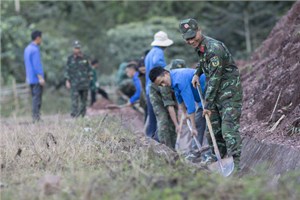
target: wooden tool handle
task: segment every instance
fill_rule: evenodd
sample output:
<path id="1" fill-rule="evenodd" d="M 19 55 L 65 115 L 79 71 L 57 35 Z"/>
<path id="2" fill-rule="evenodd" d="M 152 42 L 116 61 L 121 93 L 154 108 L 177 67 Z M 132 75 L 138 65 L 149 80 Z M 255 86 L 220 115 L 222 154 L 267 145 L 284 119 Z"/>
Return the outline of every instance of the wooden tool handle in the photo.
<path id="1" fill-rule="evenodd" d="M 210 119 L 208 115 L 206 113 L 205 117 L 206 121 L 209 131 L 213 144 L 214 149 L 216 156 L 218 160 L 221 160 L 220 152 L 219 151 L 216 141 L 214 133 L 212 127 Z M 197 87 L 197 88 L 200 98 L 203 109 L 204 107 L 204 100 L 202 94 L 202 92 L 200 86 Z"/>
<path id="2" fill-rule="evenodd" d="M 182 129 L 184 118 L 183 114 L 182 113 L 179 125 L 179 134 L 180 134 Z"/>

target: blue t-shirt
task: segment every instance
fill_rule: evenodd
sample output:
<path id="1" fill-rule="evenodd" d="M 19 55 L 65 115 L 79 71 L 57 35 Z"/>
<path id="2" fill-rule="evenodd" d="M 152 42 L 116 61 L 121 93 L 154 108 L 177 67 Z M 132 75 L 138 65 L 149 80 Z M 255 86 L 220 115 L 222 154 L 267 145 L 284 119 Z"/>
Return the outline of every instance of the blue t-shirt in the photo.
<path id="1" fill-rule="evenodd" d="M 136 90 L 133 96 L 131 96 L 130 101 L 131 105 L 132 104 L 138 100 L 139 100 L 141 93 L 141 84 L 140 80 L 138 76 L 140 75 L 138 74 L 140 73 L 136 72 L 133 77 L 132 79 Z"/>
<path id="2" fill-rule="evenodd" d="M 187 113 L 190 114 L 196 111 L 195 102 L 197 102 L 198 106 L 202 108 L 200 97 L 196 88 L 194 88 L 191 82 L 194 74 L 195 73 L 195 69 L 183 68 L 181 69 L 175 69 L 170 71 L 171 82 L 171 86 L 175 93 L 176 98 L 179 104 L 184 103 L 187 109 Z M 204 74 L 202 74 L 199 79 L 203 95 L 205 92 L 205 80 L 206 78 Z"/>
<path id="3" fill-rule="evenodd" d="M 144 63 L 145 61 L 146 73 L 146 83 L 145 85 L 146 95 L 149 95 L 150 93 L 150 89 L 151 81 L 149 78 L 149 74 L 151 70 L 152 69 L 159 66 L 164 68 L 166 65 L 164 57 L 164 52 L 162 48 L 155 46 L 149 51 L 149 52 L 146 57 Z"/>
<path id="4" fill-rule="evenodd" d="M 35 84 L 39 83 L 38 76 L 36 75 L 42 75 L 40 76 L 44 77 L 44 74 L 42 65 L 41 61 L 40 52 L 39 46 L 32 42 L 25 48 L 24 53 L 24 60 L 26 71 L 26 79 L 29 84 Z"/>

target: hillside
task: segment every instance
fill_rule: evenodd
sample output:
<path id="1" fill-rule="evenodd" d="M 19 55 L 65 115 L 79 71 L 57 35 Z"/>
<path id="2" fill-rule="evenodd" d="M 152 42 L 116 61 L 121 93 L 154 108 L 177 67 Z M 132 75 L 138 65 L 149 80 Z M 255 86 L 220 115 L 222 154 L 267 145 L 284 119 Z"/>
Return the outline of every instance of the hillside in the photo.
<path id="1" fill-rule="evenodd" d="M 244 135 L 262 140 L 266 140 L 275 143 L 285 144 L 300 148 L 300 69 L 300 1 L 297 1 L 289 11 L 276 25 L 271 32 L 268 37 L 255 52 L 252 57 L 251 62 L 242 68 L 242 77 L 244 93 L 244 97 L 243 112 L 241 122 L 241 129 Z M 277 127 L 276 122 L 279 124 Z M 278 98 L 278 103 L 276 104 Z"/>

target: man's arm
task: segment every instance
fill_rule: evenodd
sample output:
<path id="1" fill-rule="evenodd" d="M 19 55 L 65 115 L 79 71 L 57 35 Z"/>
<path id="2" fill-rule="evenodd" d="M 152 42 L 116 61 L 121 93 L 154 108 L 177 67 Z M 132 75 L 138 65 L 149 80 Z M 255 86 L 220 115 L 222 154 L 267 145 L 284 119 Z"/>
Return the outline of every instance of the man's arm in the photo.
<path id="1" fill-rule="evenodd" d="M 65 82 L 66 86 L 66 88 L 69 89 L 71 88 L 70 77 L 69 73 L 69 69 L 70 65 L 69 67 L 70 61 L 70 60 L 68 57 L 67 63 L 65 67 L 65 71 L 64 76 L 66 80 L 66 84 Z"/>
<path id="2" fill-rule="evenodd" d="M 38 50 L 37 50 L 33 52 L 32 57 L 34 73 L 35 73 L 39 80 L 39 84 L 43 86 L 45 85 L 44 74 L 41 61 L 40 54 Z"/>
<path id="3" fill-rule="evenodd" d="M 198 66 L 197 66 L 196 70 L 192 79 L 192 84 L 195 89 L 200 83 L 199 82 L 199 78 L 203 72 L 202 67 L 204 64 L 203 62 L 199 62 Z"/>
<path id="4" fill-rule="evenodd" d="M 209 79 L 207 83 L 205 95 L 206 104 L 204 107 L 204 109 L 211 110 L 216 97 L 217 93 L 219 89 L 220 83 L 222 78 L 222 74 L 223 62 L 221 57 L 222 55 L 220 51 L 221 50 L 216 49 L 215 51 L 211 53 L 209 61 L 210 68 L 211 70 Z"/>
<path id="5" fill-rule="evenodd" d="M 174 107 L 176 104 L 175 99 L 173 99 L 173 92 L 171 88 L 172 87 L 159 87 L 159 91 L 160 91 L 164 107 L 166 107 L 168 111 L 173 123 L 176 128 L 176 131 L 178 134 L 179 130 L 179 125 L 176 114 L 175 107 Z"/>
<path id="6" fill-rule="evenodd" d="M 181 95 L 183 100 L 186 107 L 187 118 L 188 117 L 190 119 L 192 127 L 192 133 L 193 135 L 197 135 L 196 123 L 195 122 L 195 113 L 196 109 L 195 104 L 195 99 L 192 91 L 192 87 L 189 85 L 188 85 L 181 91 Z"/>
<path id="7" fill-rule="evenodd" d="M 42 75 L 37 75 L 39 80 L 39 84 L 42 86 L 46 85 L 45 84 L 45 81 Z"/>
<path id="8" fill-rule="evenodd" d="M 192 134 L 195 136 L 199 135 L 198 134 L 196 127 L 195 116 L 195 112 L 191 113 L 187 115 L 191 123 L 192 129 Z"/>
<path id="9" fill-rule="evenodd" d="M 90 59 L 88 58 L 87 57 L 88 62 L 88 66 L 87 64 L 88 69 L 89 79 L 92 80 L 95 78 L 96 78 L 97 80 L 96 70 L 94 74 Z M 95 74 L 95 77 L 94 76 Z"/>
<path id="10" fill-rule="evenodd" d="M 179 108 L 182 110 L 182 114 L 184 119 L 189 119 L 191 122 L 192 129 L 192 133 L 193 135 L 197 135 L 198 133 L 196 128 L 195 117 L 195 112 L 188 114 L 187 113 L 186 107 L 184 103 L 180 103 L 182 104 L 179 104 Z"/>
<path id="11" fill-rule="evenodd" d="M 153 67 L 159 67 L 157 66 L 165 67 L 166 65 L 164 57 L 163 51 L 159 53 L 158 53 L 153 56 Z"/>
<path id="12" fill-rule="evenodd" d="M 139 79 L 137 78 L 139 77 L 135 77 L 133 80 L 134 84 L 136 90 L 133 96 L 131 96 L 129 102 L 130 104 L 134 104 L 137 100 L 139 100 L 141 93 L 141 84 Z"/>

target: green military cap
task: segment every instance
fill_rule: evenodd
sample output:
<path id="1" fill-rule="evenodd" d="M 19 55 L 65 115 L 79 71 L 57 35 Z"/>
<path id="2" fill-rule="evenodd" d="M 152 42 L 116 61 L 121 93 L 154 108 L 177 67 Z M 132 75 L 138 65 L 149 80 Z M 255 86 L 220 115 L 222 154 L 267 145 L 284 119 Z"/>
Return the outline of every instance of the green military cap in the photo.
<path id="1" fill-rule="evenodd" d="M 165 67 L 165 69 L 169 71 L 175 69 L 181 68 L 185 68 L 186 66 L 186 64 L 184 60 L 182 59 L 175 59 L 173 60 L 172 60 L 170 64 Z"/>
<path id="2" fill-rule="evenodd" d="M 198 30 L 198 24 L 196 20 L 191 18 L 183 20 L 182 20 L 179 25 L 180 33 L 181 31 L 182 35 L 185 40 L 188 39 L 195 37 Z"/>
<path id="3" fill-rule="evenodd" d="M 73 48 L 81 48 L 81 45 L 79 41 L 77 40 L 76 39 L 73 43 Z"/>
<path id="4" fill-rule="evenodd" d="M 134 67 L 137 71 L 138 65 L 139 64 L 135 61 L 131 61 L 127 63 L 126 68 Z"/>
<path id="5" fill-rule="evenodd" d="M 171 69 L 185 68 L 186 66 L 186 64 L 184 60 L 182 59 L 175 59 L 171 61 Z"/>

